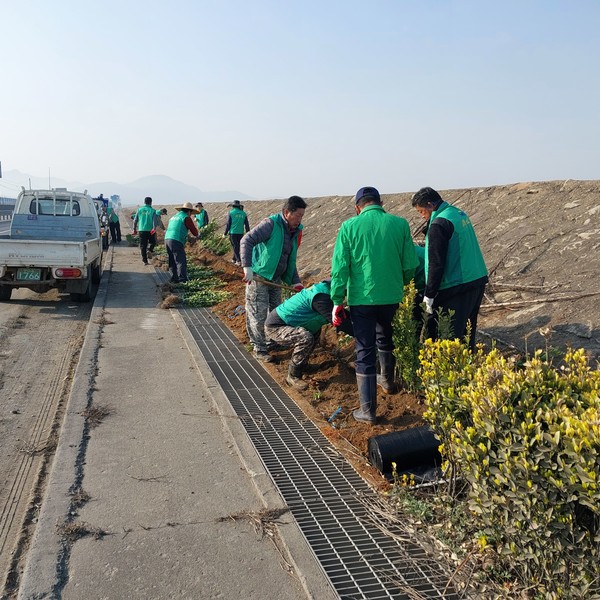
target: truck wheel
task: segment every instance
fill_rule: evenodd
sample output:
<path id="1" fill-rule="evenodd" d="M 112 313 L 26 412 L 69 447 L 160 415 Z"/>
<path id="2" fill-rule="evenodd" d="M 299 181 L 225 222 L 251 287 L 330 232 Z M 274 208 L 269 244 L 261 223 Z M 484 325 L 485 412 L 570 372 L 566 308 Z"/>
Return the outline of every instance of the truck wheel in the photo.
<path id="1" fill-rule="evenodd" d="M 71 293 L 70 296 L 72 301 L 82 303 L 91 301 L 92 297 L 93 297 L 92 268 L 93 267 L 89 266 L 87 275 L 87 286 L 84 292 L 80 293 Z"/>
<path id="2" fill-rule="evenodd" d="M 10 300 L 13 288 L 10 286 L 0 286 L 0 301 L 6 301 Z"/>
<path id="3" fill-rule="evenodd" d="M 91 277 L 92 283 L 96 284 L 100 283 L 102 272 L 100 263 L 92 267 L 92 273 Z"/>

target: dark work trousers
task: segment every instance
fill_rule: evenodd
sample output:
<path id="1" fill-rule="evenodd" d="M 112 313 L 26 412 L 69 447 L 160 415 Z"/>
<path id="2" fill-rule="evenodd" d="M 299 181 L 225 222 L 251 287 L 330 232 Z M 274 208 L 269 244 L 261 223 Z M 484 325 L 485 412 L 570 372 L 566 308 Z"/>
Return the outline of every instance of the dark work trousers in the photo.
<path id="1" fill-rule="evenodd" d="M 457 337 L 464 341 L 467 328 L 467 322 L 471 322 L 471 330 L 469 343 L 471 350 L 475 350 L 475 340 L 476 334 L 478 313 L 483 297 L 485 288 L 485 284 L 459 293 L 452 294 L 450 289 L 441 291 L 434 300 L 433 309 L 434 313 L 427 315 L 427 336 L 437 340 L 438 325 L 436 312 L 438 308 L 442 309 L 443 314 L 448 314 L 449 309 L 454 311 L 451 322 L 454 337 Z"/>
<path id="2" fill-rule="evenodd" d="M 155 229 L 150 233 L 148 251 L 153 252 L 155 247 L 157 243 L 157 238 Z"/>
<path id="3" fill-rule="evenodd" d="M 150 231 L 138 231 L 141 252 L 142 258 L 144 263 L 147 263 L 148 259 L 147 253 L 148 251 L 148 245 L 150 241 L 151 235 L 152 235 Z M 151 244 L 150 250 L 152 251 L 153 245 Z"/>
<path id="4" fill-rule="evenodd" d="M 120 242 L 121 240 L 120 224 L 119 221 L 114 222 L 110 221 L 109 225 L 112 243 L 115 244 Z"/>
<path id="5" fill-rule="evenodd" d="M 232 246 L 233 252 L 233 260 L 236 262 L 241 263 L 240 252 L 240 245 L 243 234 L 229 234 L 230 240 Z"/>
<path id="6" fill-rule="evenodd" d="M 392 352 L 394 348 L 392 332 L 392 322 L 399 305 L 397 303 L 385 305 L 366 305 L 350 306 L 350 315 L 354 332 L 356 354 L 355 369 L 357 374 L 376 375 L 377 350 Z"/>
<path id="7" fill-rule="evenodd" d="M 184 245 L 179 241 L 172 239 L 165 240 L 165 245 L 167 250 L 169 266 L 172 276 L 172 283 L 182 283 L 187 281 L 187 260 Z"/>

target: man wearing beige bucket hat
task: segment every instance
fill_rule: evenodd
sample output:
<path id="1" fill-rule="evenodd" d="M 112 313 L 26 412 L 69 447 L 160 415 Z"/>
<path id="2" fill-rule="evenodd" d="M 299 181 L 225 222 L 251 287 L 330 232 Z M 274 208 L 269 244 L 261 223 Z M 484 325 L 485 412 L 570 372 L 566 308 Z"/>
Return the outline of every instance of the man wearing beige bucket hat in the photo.
<path id="1" fill-rule="evenodd" d="M 168 254 L 169 268 L 172 274 L 171 283 L 183 283 L 187 281 L 187 260 L 185 250 L 185 244 L 188 238 L 188 233 L 191 233 L 194 237 L 198 237 L 198 230 L 191 216 L 199 212 L 189 201 L 180 206 L 175 208 L 177 212 L 169 221 L 165 235 L 165 244 Z"/>

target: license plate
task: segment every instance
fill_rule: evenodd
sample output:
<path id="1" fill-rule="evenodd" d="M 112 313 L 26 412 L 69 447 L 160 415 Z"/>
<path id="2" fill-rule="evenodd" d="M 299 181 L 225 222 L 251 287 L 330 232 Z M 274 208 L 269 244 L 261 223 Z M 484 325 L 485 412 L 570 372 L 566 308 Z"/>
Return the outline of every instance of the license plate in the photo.
<path id="1" fill-rule="evenodd" d="M 37 268 L 22 268 L 17 270 L 17 280 L 22 281 L 40 281 L 41 277 L 41 269 Z"/>

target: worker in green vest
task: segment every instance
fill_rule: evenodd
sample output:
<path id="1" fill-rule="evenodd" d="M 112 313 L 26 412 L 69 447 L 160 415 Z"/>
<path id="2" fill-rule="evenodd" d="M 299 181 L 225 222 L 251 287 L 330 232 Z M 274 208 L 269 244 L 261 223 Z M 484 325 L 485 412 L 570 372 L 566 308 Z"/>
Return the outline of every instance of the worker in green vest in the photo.
<path id="1" fill-rule="evenodd" d="M 274 362 L 265 337 L 264 324 L 269 312 L 281 303 L 281 288 L 270 284 L 284 284 L 294 287 L 297 292 L 303 288 L 296 266 L 297 251 L 301 241 L 302 227 L 301 223 L 307 204 L 300 196 L 291 196 L 285 203 L 281 212 L 267 217 L 243 236 L 240 249 L 241 262 L 244 272 L 243 280 L 246 284 L 246 320 L 248 336 L 254 348 L 254 357 L 263 362 Z"/>
<path id="2" fill-rule="evenodd" d="M 116 244 L 121 242 L 121 235 L 120 222 L 119 217 L 111 201 L 109 203 L 107 208 L 107 212 L 112 243 Z"/>
<path id="3" fill-rule="evenodd" d="M 239 200 L 235 200 L 234 202 L 228 205 L 232 209 L 229 213 L 224 235 L 224 237 L 229 235 L 231 244 L 233 251 L 233 258 L 232 262 L 237 265 L 241 265 L 240 250 L 240 245 L 243 235 L 250 230 L 248 218 L 244 211 L 244 207 Z"/>
<path id="4" fill-rule="evenodd" d="M 153 237 L 156 225 L 156 212 L 152 205 L 152 198 L 147 196 L 144 200 L 144 205 L 139 208 L 134 216 L 133 227 L 133 235 L 139 234 L 139 240 L 143 264 L 148 265 L 148 248 L 152 252 L 155 242 L 155 237 Z"/>
<path id="5" fill-rule="evenodd" d="M 330 295 L 330 279 L 326 279 L 293 295 L 269 313 L 265 322 L 265 333 L 267 339 L 282 346 L 294 348 L 288 369 L 288 374 L 286 381 L 290 386 L 300 391 L 306 390 L 308 385 L 302 378 L 309 361 L 310 356 L 319 338 L 322 326 L 326 324 L 331 324 L 333 304 Z M 345 318 L 337 330 L 352 336 L 353 332 L 350 318 Z"/>
<path id="6" fill-rule="evenodd" d="M 195 203 L 195 207 L 199 212 L 195 216 L 196 225 L 198 230 L 208 225 L 209 221 L 208 213 L 204 208 L 202 202 Z"/>
<path id="7" fill-rule="evenodd" d="M 169 266 L 172 276 L 171 283 L 183 283 L 187 282 L 187 259 L 185 251 L 185 246 L 190 232 L 194 237 L 198 237 L 198 231 L 191 215 L 197 214 L 197 210 L 189 201 L 181 206 L 176 208 L 176 214 L 169 220 L 165 236 L 165 246 L 167 250 Z"/>
<path id="8" fill-rule="evenodd" d="M 439 193 L 430 187 L 424 187 L 414 194 L 411 204 L 428 223 L 425 248 L 425 283 L 424 300 L 427 317 L 427 335 L 435 339 L 438 333 L 437 310 L 441 309 L 442 314 L 447 315 L 452 311 L 451 323 L 453 335 L 464 340 L 467 333 L 467 324 L 470 323 L 470 347 L 474 350 L 478 314 L 488 277 L 486 265 L 472 224 L 465 212 L 443 200 Z"/>

